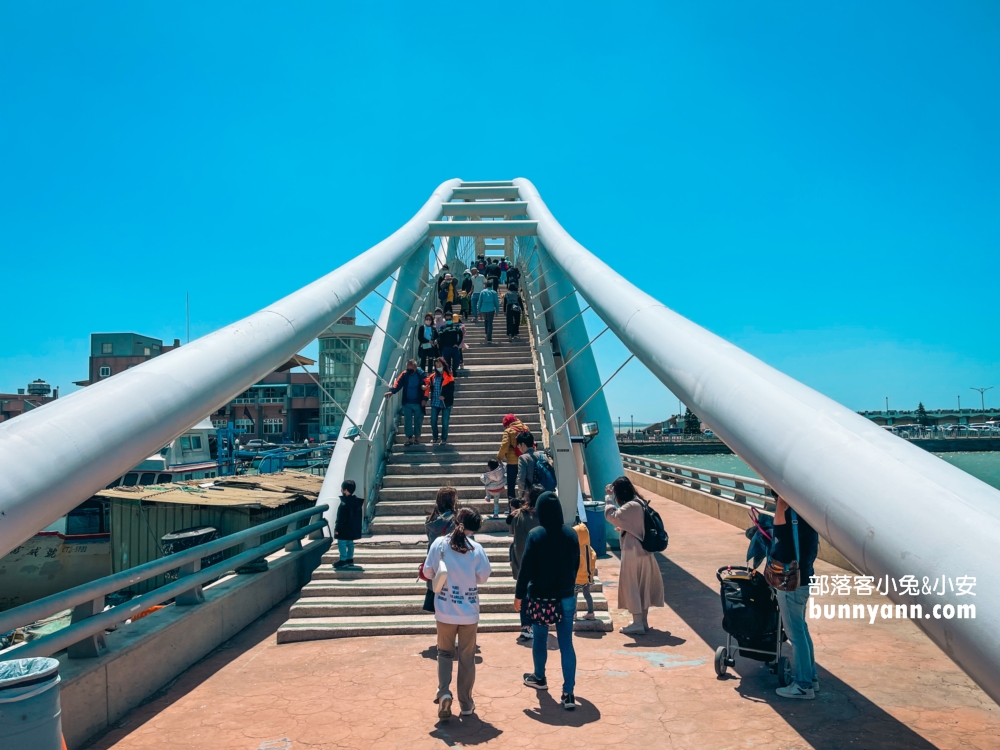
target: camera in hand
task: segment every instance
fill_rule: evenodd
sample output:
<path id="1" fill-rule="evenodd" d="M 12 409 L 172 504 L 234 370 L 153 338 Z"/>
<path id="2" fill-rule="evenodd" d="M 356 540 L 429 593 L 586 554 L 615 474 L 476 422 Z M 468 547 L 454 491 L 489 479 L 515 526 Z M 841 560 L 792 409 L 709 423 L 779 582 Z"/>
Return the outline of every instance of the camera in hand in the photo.
<path id="1" fill-rule="evenodd" d="M 514 498 L 510 500 L 510 505 L 511 509 L 517 509 L 521 507 L 522 503 L 521 499 Z"/>

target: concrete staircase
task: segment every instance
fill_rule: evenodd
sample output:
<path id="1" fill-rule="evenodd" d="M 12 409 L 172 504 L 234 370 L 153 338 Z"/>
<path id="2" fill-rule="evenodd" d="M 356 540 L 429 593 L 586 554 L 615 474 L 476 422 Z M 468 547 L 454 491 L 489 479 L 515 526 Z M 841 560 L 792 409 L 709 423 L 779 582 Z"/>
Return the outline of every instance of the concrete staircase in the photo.
<path id="1" fill-rule="evenodd" d="M 505 523 L 506 501 L 502 502 L 500 519 L 492 519 L 492 503 L 486 501 L 479 477 L 499 448 L 504 414 L 514 413 L 541 439 L 538 393 L 527 328 L 522 325 L 520 340 L 507 341 L 504 321 L 498 317 L 494 327 L 493 345 L 487 345 L 482 324 L 466 323 L 469 348 L 464 357 L 464 367 L 458 375 L 447 446 L 430 445 L 429 419 L 425 418 L 420 445 L 406 447 L 401 425 L 389 458 L 368 537 L 356 542 L 355 567 L 334 569 L 331 564 L 337 560 L 336 546 L 326 555 L 278 633 L 278 643 L 317 639 L 370 635 L 427 634 L 435 632 L 434 616 L 422 609 L 426 586 L 417 582 L 417 569 L 427 550 L 424 520 L 432 510 L 437 489 L 448 484 L 459 489 L 459 503 L 478 509 L 485 522 L 476 538 L 486 549 L 494 571 L 489 581 L 481 587 L 481 632 L 519 631 L 519 617 L 512 607 L 514 588 L 507 553 L 512 540 Z M 613 628 L 599 581 L 592 588 L 598 620 L 577 622 L 576 629 L 609 631 Z M 581 596 L 577 606 L 586 609 Z"/>

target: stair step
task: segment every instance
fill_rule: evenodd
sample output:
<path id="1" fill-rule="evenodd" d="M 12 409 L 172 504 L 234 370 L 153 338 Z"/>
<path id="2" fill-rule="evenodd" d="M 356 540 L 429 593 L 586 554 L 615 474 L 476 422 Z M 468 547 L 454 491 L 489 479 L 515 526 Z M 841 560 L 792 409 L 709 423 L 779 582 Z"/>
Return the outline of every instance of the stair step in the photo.
<path id="1" fill-rule="evenodd" d="M 386 468 L 386 476 L 412 475 L 437 476 L 461 475 L 476 472 L 482 473 L 486 468 L 485 462 L 458 461 L 454 463 L 418 463 L 414 464 L 408 463 L 387 463 Z"/>
<path id="2" fill-rule="evenodd" d="M 419 515 L 395 516 L 386 515 L 382 516 L 376 515 L 369 526 L 372 533 L 387 534 L 425 534 L 425 514 Z M 482 522 L 482 532 L 502 532 L 508 530 L 505 521 L 503 517 L 499 519 L 484 518 Z"/>
<path id="3" fill-rule="evenodd" d="M 412 475 L 398 474 L 400 475 L 385 475 L 383 482 L 383 494 L 386 489 L 406 488 L 411 489 L 420 487 L 437 489 L 443 485 L 442 478 L 434 475 L 422 475 L 418 474 Z M 473 486 L 482 490 L 483 486 L 480 480 L 480 473 L 448 475 L 446 484 L 457 487 Z"/>
<path id="4" fill-rule="evenodd" d="M 386 516 L 405 516 L 418 515 L 425 516 L 431 513 L 435 505 L 433 497 L 429 498 L 416 496 L 409 500 L 385 499 L 383 490 L 375 507 L 375 519 Z M 491 517 L 494 506 L 492 500 L 488 501 L 483 498 L 482 491 L 475 498 L 458 497 L 458 506 L 473 508 L 479 512 L 484 521 L 488 520 L 493 521 Z M 505 491 L 499 501 L 501 521 L 506 518 L 508 504 Z"/>
<path id="5" fill-rule="evenodd" d="M 359 636 L 424 634 L 430 635 L 436 633 L 436 622 L 433 614 L 426 613 L 419 615 L 408 615 L 365 617 L 324 617 L 291 619 L 278 629 L 277 643 Z M 516 612 L 504 613 L 485 613 L 481 615 L 478 628 L 479 632 L 517 632 L 520 628 L 520 619 Z M 593 621 L 579 620 L 574 623 L 574 630 L 578 632 L 612 632 L 613 626 L 610 616 L 603 612 Z"/>
<path id="6" fill-rule="evenodd" d="M 448 445 L 445 449 L 421 454 L 415 453 L 404 453 L 394 450 L 392 454 L 392 462 L 397 465 L 416 466 L 427 463 L 444 464 L 453 462 L 458 463 L 473 463 L 484 468 L 488 460 L 496 457 L 496 446 L 487 451 L 473 451 L 457 450 L 453 445 L 451 451 L 447 451 Z"/>
<path id="7" fill-rule="evenodd" d="M 443 482 L 436 487 L 406 487 L 384 488 L 379 492 L 378 505 L 387 505 L 398 502 L 407 503 L 427 504 L 434 505 L 437 488 L 451 484 Z M 459 500 L 464 501 L 485 500 L 485 489 L 481 484 L 479 487 L 471 486 L 456 486 Z"/>
<path id="8" fill-rule="evenodd" d="M 411 595 L 423 595 L 426 591 L 426 582 L 416 582 L 416 571 L 410 579 L 364 579 L 311 581 L 301 589 L 301 597 L 328 596 L 326 597 L 367 595 L 374 596 Z M 479 587 L 481 593 L 506 594 L 513 595 L 516 583 L 511 577 L 498 580 L 491 579 Z"/>
<path id="9" fill-rule="evenodd" d="M 383 552 L 374 553 L 363 553 L 360 547 L 355 547 L 355 563 L 363 567 L 374 565 L 397 563 L 405 563 L 415 577 L 418 564 L 426 559 L 426 544 L 422 544 L 419 550 L 394 549 L 388 548 Z M 492 564 L 507 563 L 509 559 L 508 546 L 494 548 L 490 547 L 485 549 L 488 558 Z M 331 564 L 337 561 L 339 557 L 337 552 L 323 554 L 322 563 Z"/>
<path id="10" fill-rule="evenodd" d="M 363 596 L 346 598 L 326 597 L 312 597 L 301 600 L 292 607 L 289 614 L 290 618 L 381 616 L 391 616 L 411 614 L 427 614 L 422 608 L 424 598 L 424 594 L 409 596 Z M 480 613 L 510 614 L 512 610 L 512 596 L 503 594 L 480 595 Z M 603 594 L 593 594 L 595 612 L 608 612 L 609 606 Z M 586 612 L 586 603 L 582 597 L 578 597 L 577 611 Z"/>

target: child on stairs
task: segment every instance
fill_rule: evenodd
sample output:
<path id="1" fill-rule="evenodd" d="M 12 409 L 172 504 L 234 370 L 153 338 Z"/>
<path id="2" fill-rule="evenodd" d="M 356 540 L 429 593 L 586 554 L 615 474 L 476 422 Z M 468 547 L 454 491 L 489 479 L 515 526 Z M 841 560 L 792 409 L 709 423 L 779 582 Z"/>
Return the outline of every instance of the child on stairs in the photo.
<path id="1" fill-rule="evenodd" d="M 506 472 L 497 459 L 489 459 L 488 466 L 489 471 L 481 475 L 480 480 L 485 486 L 486 494 L 485 498 L 488 502 L 492 500 L 494 509 L 492 517 L 495 519 L 499 518 L 499 500 L 500 496 L 506 489 Z"/>

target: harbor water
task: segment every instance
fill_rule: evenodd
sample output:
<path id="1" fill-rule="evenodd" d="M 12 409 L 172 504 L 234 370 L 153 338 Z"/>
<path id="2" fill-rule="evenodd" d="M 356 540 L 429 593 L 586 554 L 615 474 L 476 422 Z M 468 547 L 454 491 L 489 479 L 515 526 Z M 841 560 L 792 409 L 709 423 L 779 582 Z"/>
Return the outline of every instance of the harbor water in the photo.
<path id="1" fill-rule="evenodd" d="M 1000 452 L 950 452 L 934 454 L 993 487 L 1000 489 Z M 692 455 L 685 454 L 653 457 L 657 459 L 701 469 L 755 477 L 759 476 L 736 455 Z"/>

